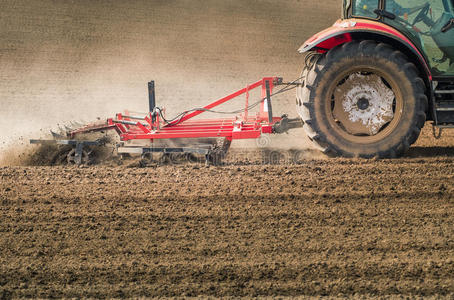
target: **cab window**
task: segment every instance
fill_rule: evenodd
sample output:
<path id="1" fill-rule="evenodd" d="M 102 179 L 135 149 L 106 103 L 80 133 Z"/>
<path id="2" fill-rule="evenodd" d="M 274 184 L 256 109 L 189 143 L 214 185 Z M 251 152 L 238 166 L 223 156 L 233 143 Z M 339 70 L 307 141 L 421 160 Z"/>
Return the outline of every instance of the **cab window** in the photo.
<path id="1" fill-rule="evenodd" d="M 363 17 L 376 19 L 378 15 L 374 13 L 374 9 L 375 10 L 379 8 L 379 0 L 355 0 L 352 6 L 352 15 L 358 17 Z"/>
<path id="2" fill-rule="evenodd" d="M 436 0 L 428 2 L 425 0 L 385 0 L 385 10 L 395 15 L 395 19 L 384 18 L 384 22 L 389 24 L 403 32 L 408 32 L 408 35 L 413 41 L 417 45 L 421 48 L 428 60 L 430 66 L 434 75 L 450 75 L 454 74 L 454 28 L 447 30 L 442 29 L 454 18 L 453 5 L 453 0 Z"/>

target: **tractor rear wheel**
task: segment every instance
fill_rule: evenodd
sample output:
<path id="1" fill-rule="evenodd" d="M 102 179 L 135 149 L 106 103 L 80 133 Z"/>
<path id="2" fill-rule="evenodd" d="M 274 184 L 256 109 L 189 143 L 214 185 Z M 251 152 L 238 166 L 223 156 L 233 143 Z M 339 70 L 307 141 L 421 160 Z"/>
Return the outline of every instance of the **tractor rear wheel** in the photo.
<path id="1" fill-rule="evenodd" d="M 297 91 L 297 110 L 304 123 L 305 130 L 309 138 L 325 153 L 349 157 L 379 157 L 384 158 L 400 156 L 416 141 L 425 122 L 428 102 L 425 93 L 425 85 L 413 63 L 409 62 L 405 55 L 386 44 L 372 41 L 353 41 L 334 48 L 322 55 L 314 56 L 303 71 L 304 81 Z"/>

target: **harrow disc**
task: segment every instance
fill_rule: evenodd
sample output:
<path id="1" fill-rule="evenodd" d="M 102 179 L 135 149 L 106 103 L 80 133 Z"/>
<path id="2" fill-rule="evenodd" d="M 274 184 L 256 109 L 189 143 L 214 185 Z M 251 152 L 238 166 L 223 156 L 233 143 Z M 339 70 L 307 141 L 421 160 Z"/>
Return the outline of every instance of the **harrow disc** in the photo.
<path id="1" fill-rule="evenodd" d="M 72 149 L 67 155 L 67 163 L 70 164 L 89 164 L 90 162 L 90 153 L 85 150 L 82 150 L 81 158 L 79 163 L 78 158 L 76 154 L 76 149 Z"/>

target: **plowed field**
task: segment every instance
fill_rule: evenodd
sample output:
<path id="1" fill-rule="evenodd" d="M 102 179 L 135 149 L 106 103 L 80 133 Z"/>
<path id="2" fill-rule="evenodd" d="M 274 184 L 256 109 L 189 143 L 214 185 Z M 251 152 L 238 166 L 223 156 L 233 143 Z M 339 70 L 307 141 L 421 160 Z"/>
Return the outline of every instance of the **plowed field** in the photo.
<path id="1" fill-rule="evenodd" d="M 62 297 L 217 296 L 266 296 L 329 295 L 333 296 L 396 295 L 454 296 L 454 149 L 446 145 L 454 140 L 452 135 L 440 142 L 434 140 L 426 129 L 418 145 L 411 150 L 408 157 L 394 160 L 318 159 L 303 158 L 293 162 L 283 161 L 263 165 L 260 151 L 233 151 L 225 166 L 211 167 L 196 163 L 136 168 L 126 166 L 56 167 L 4 167 L 0 169 L 0 289 L 3 296 L 26 297 Z"/>
<path id="2" fill-rule="evenodd" d="M 119 165 L 113 161 L 86 167 L 62 166 L 0 166 L 0 298 L 102 298 L 188 296 L 240 297 L 263 296 L 411 296 L 454 297 L 454 134 L 449 132 L 441 141 L 433 139 L 428 125 L 423 134 L 405 158 L 385 160 L 327 159 L 309 149 L 303 134 L 292 133 L 279 139 L 277 149 L 251 149 L 249 143 L 236 145 L 227 158 L 224 166 L 208 167 L 200 163 L 180 163 L 139 168 L 134 159 Z M 118 1 L 2 0 L 0 6 L 0 154 L 6 161 L 20 151 L 8 144 L 25 143 L 59 124 L 113 116 L 124 109 L 147 111 L 146 82 L 156 80 L 158 105 L 166 108 L 169 116 L 207 104 L 265 76 L 283 76 L 287 82 L 299 77 L 305 58 L 295 51 L 311 35 L 331 25 L 339 16 L 341 0 L 264 0 Z M 275 115 L 287 113 L 294 118 L 294 92 L 273 98 Z M 220 110 L 231 111 L 245 106 L 242 100 Z"/>

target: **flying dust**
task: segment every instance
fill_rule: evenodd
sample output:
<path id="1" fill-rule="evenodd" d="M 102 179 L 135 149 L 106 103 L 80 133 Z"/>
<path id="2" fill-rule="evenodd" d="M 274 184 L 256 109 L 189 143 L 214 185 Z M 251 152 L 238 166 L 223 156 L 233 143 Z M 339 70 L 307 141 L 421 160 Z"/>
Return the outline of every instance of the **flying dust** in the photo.
<path id="1" fill-rule="evenodd" d="M 20 136 L 38 138 L 41 128 L 51 129 L 57 124 L 72 121 L 91 121 L 98 117 L 105 118 L 125 109 L 147 111 L 146 82 L 156 80 L 158 105 L 166 108 L 169 115 L 210 102 L 265 76 L 281 76 L 288 80 L 298 77 L 304 59 L 296 51 L 300 44 L 313 33 L 331 24 L 338 16 L 340 2 L 335 0 L 325 1 L 314 4 L 310 1 L 221 1 L 95 1 L 3 1 L 0 16 L 1 36 L 0 62 L 2 66 L 0 77 L 1 120 L 0 155 L 5 156 L 7 144 L 15 147 Z M 275 114 L 294 113 L 294 93 L 290 92 L 274 103 Z M 244 103 L 237 100 L 231 107 L 238 108 Z"/>

